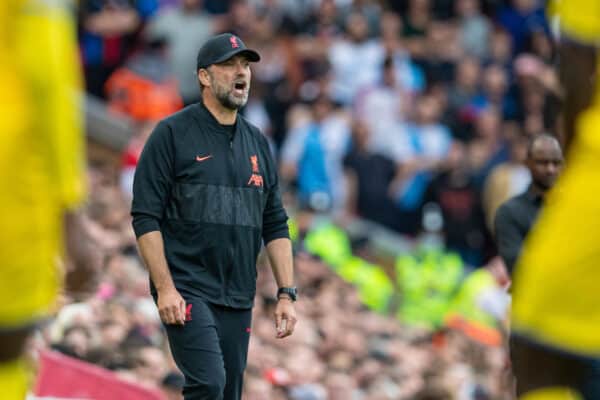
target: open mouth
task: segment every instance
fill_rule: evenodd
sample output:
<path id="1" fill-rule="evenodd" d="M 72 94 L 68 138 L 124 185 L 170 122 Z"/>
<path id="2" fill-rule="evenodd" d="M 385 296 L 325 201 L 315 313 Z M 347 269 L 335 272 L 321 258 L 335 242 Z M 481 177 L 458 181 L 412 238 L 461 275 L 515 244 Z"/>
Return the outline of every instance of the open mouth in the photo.
<path id="1" fill-rule="evenodd" d="M 237 94 L 243 95 L 244 94 L 247 87 L 247 86 L 246 82 L 236 82 L 234 85 L 234 92 Z"/>

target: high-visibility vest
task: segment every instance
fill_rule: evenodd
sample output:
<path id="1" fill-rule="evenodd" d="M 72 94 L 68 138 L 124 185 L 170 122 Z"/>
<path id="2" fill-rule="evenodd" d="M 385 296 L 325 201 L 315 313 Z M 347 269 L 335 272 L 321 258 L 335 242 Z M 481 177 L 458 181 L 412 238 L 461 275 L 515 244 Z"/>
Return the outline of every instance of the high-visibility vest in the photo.
<path id="1" fill-rule="evenodd" d="M 361 301 L 370 309 L 382 313 L 386 312 L 389 307 L 390 301 L 394 293 L 394 285 L 392 281 L 380 266 L 375 265 L 357 257 L 350 257 L 337 268 L 337 273 L 346 281 L 357 287 Z"/>
<path id="2" fill-rule="evenodd" d="M 398 285 L 402 296 L 402 301 L 396 316 L 405 323 L 428 329 L 434 329 L 442 325 L 444 316 L 447 311 L 453 295 L 458 288 L 463 275 L 463 263 L 459 256 L 453 253 L 447 253 L 437 250 L 429 250 L 423 253 L 415 255 L 402 255 L 397 258 L 395 267 Z"/>
<path id="3" fill-rule="evenodd" d="M 343 230 L 332 224 L 325 224 L 315 228 L 308 233 L 304 241 L 305 247 L 309 252 L 320 257 L 326 263 L 343 279 L 357 288 L 361 301 L 370 309 L 382 313 L 387 311 L 394 292 L 394 284 L 381 267 L 371 264 L 361 258 L 353 257 L 349 238 Z"/>
<path id="4" fill-rule="evenodd" d="M 326 223 L 317 227 L 309 232 L 304 239 L 305 248 L 312 254 L 317 255 L 326 263 L 335 270 L 346 260 L 352 256 L 352 253 L 350 241 L 344 231 L 340 228 L 330 223 Z"/>
<path id="5" fill-rule="evenodd" d="M 481 307 L 480 300 L 486 291 L 497 289 L 497 284 L 495 279 L 491 273 L 485 269 L 480 269 L 473 272 L 466 277 L 458 293 L 453 300 L 448 312 L 445 317 L 445 321 L 447 326 L 460 330 L 473 339 L 485 344 L 492 345 L 501 345 L 501 336 L 498 330 L 498 321 L 488 312 Z"/>

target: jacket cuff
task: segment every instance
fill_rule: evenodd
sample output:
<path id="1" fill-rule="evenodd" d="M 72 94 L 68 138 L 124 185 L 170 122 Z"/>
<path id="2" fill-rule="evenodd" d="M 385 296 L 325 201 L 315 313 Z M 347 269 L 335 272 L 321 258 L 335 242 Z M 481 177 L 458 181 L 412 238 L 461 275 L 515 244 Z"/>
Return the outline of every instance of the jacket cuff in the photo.
<path id="1" fill-rule="evenodd" d="M 135 215 L 132 222 L 134 232 L 137 238 L 138 238 L 147 233 L 153 231 L 160 231 L 160 224 L 158 219 L 154 217 L 147 215 Z"/>
<path id="2" fill-rule="evenodd" d="M 276 239 L 285 238 L 289 239 L 290 238 L 289 231 L 287 224 L 282 228 L 272 232 L 264 233 L 263 234 L 263 241 L 265 246 L 270 242 Z"/>

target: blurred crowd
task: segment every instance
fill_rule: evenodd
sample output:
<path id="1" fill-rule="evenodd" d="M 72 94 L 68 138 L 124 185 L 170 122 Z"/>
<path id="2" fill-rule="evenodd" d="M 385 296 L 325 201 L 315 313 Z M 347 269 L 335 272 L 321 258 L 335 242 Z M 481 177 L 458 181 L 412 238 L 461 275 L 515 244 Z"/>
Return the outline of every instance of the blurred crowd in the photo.
<path id="1" fill-rule="evenodd" d="M 65 297 L 56 317 L 33 339 L 32 349 L 46 346 L 111 369 L 126 379 L 162 389 L 175 399 L 183 381 L 168 353 L 157 313 L 148 292 L 148 277 L 137 253 L 128 215 L 132 177 L 139 154 L 157 120 L 200 98 L 194 70 L 197 50 L 211 34 L 232 31 L 260 53 L 262 61 L 254 65 L 250 100 L 241 112 L 267 136 L 279 165 L 284 195 L 291 209 L 325 213 L 344 222 L 358 217 L 376 222 L 413 241 L 430 228 L 427 217 L 433 209 L 440 220 L 436 226 L 447 249 L 457 252 L 470 267 L 481 267 L 495 258 L 496 250 L 489 230 L 496 208 L 506 199 L 525 190 L 531 180 L 523 162 L 529 136 L 545 132 L 557 134 L 558 85 L 549 23 L 540 0 L 81 0 L 78 12 L 80 47 L 88 94 L 104 100 L 111 112 L 125 114 L 135 123 L 136 131 L 122 157 L 119 170 L 89 165 L 90 197 L 82 212 L 83 224 L 71 263 L 101 272 L 85 294 Z M 508 399 L 505 350 L 482 346 L 453 331 L 434 334 L 402 326 L 396 319 L 365 311 L 353 289 L 319 261 L 300 252 L 296 255 L 297 279 L 301 294 L 297 332 L 287 341 L 275 340 L 272 317 L 274 282 L 261 259 L 245 390 L 245 399 Z"/>

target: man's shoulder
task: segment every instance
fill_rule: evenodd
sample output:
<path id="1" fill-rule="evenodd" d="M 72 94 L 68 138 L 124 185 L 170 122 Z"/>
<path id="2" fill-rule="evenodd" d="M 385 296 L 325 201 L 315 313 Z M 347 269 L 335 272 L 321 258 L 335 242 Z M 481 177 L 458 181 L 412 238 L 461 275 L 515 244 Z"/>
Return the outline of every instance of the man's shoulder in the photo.
<path id="1" fill-rule="evenodd" d="M 188 105 L 176 112 L 164 118 L 164 121 L 179 121 L 183 119 L 190 119 L 194 115 L 198 113 L 198 109 L 199 105 L 197 102 L 192 104 Z"/>
<path id="2" fill-rule="evenodd" d="M 197 104 L 191 104 L 161 120 L 159 123 L 165 125 L 175 128 L 180 127 L 189 123 L 194 120 L 194 115 L 197 114 Z"/>
<path id="3" fill-rule="evenodd" d="M 522 206 L 527 196 L 527 191 L 518 195 L 512 197 L 507 200 L 500 205 L 498 209 L 496 215 L 496 219 L 500 216 L 508 216 L 513 214 L 515 210 Z"/>
<path id="4" fill-rule="evenodd" d="M 164 118 L 158 122 L 153 131 L 151 137 L 153 141 L 161 141 L 166 140 L 170 141 L 174 140 L 179 141 L 188 136 L 187 133 L 197 123 L 194 118 L 195 111 L 194 109 L 194 105 L 190 105 Z"/>

